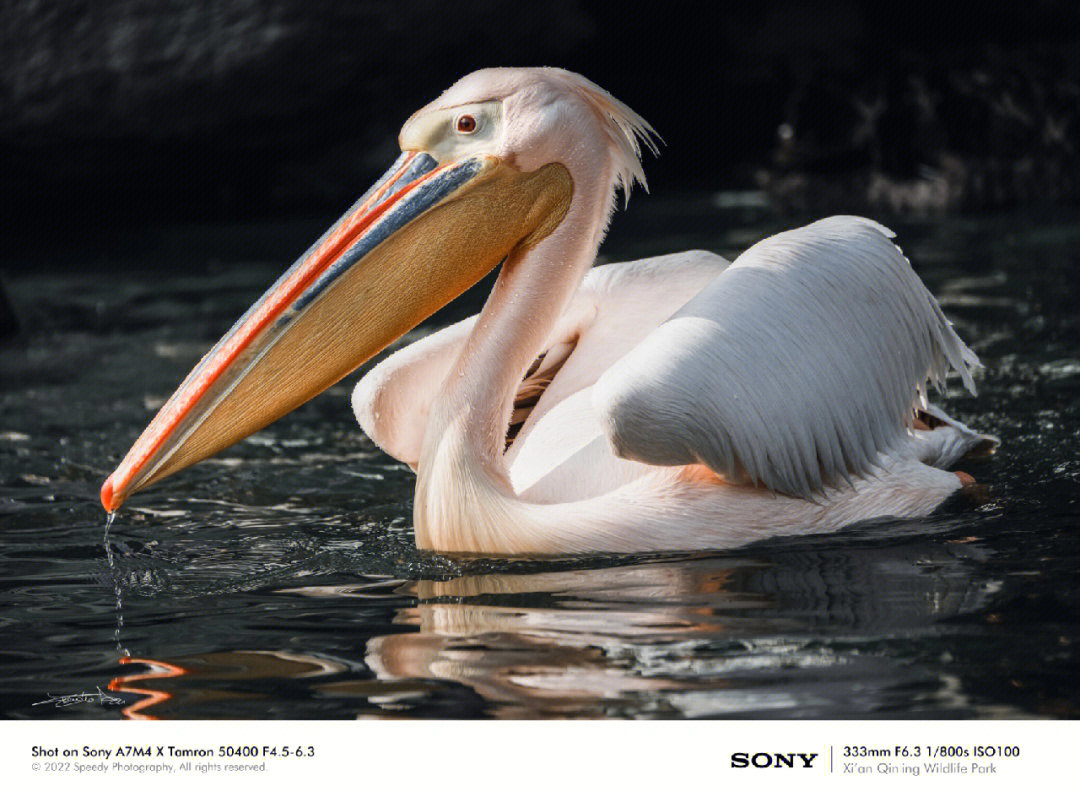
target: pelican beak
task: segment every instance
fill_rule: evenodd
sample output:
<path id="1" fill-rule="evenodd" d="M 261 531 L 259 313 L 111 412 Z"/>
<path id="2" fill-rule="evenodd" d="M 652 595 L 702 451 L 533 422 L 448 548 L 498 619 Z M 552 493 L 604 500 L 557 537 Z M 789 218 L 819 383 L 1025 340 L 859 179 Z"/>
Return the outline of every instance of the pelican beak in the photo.
<path id="1" fill-rule="evenodd" d="M 113 513 L 128 496 L 251 435 L 333 385 L 392 342 L 470 287 L 516 248 L 531 245 L 549 233 L 565 214 L 572 190 L 569 173 L 558 163 L 525 174 L 489 155 L 440 164 L 426 153 L 405 152 L 384 176 L 251 307 L 193 369 L 101 487 L 104 509 Z"/>

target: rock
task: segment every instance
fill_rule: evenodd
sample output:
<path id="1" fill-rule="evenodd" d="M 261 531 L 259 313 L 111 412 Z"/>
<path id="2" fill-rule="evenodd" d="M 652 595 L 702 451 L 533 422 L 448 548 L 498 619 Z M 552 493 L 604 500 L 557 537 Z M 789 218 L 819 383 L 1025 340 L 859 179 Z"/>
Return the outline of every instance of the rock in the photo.
<path id="1" fill-rule="evenodd" d="M 493 63 L 545 60 L 563 61 L 584 41 L 591 25 L 575 1 L 559 3 L 559 14 L 499 0 L 435 4 L 418 0 L 328 2 L 324 0 L 233 0 L 195 4 L 186 0 L 128 0 L 124 2 L 35 1 L 3 3 L 4 24 L 0 29 L 0 165 L 22 194 L 21 209 L 30 219 L 49 215 L 107 226 L 137 225 L 140 217 L 244 217 L 312 205 L 332 208 L 348 201 L 393 158 L 397 130 L 410 113 L 462 72 Z"/>

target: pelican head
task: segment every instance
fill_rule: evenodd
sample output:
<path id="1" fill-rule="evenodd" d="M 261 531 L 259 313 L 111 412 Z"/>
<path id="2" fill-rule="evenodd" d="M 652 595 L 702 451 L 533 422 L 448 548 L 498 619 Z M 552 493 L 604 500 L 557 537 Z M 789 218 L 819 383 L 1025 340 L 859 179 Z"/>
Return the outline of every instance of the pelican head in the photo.
<path id="1" fill-rule="evenodd" d="M 104 509 L 114 512 L 130 495 L 251 435 L 330 387 L 472 285 L 500 263 L 537 245 L 557 228 L 580 193 L 592 193 L 611 208 L 614 185 L 627 191 L 633 181 L 643 181 L 636 138 L 650 128 L 637 115 L 587 80 L 559 69 L 487 69 L 468 75 L 406 121 L 398 138 L 403 154 L 375 184 L 267 290 L 199 362 L 144 431 L 100 490 Z M 583 233 L 595 248 L 605 228 L 607 213 Z"/>

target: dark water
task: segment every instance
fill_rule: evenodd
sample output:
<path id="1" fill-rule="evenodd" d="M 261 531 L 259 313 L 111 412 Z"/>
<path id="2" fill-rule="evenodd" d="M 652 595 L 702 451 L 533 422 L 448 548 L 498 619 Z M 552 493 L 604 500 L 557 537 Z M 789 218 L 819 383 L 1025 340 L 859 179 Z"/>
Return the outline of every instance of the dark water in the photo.
<path id="1" fill-rule="evenodd" d="M 940 401 L 965 422 L 1003 438 L 995 458 L 966 466 L 981 484 L 923 521 L 875 523 L 835 534 L 773 541 L 725 552 L 531 561 L 455 560 L 414 550 L 410 525 L 413 476 L 366 441 L 346 405 L 353 378 L 250 440 L 130 501 L 112 527 L 113 567 L 106 560 L 98 487 L 161 402 L 203 352 L 325 221 L 128 232 L 85 249 L 8 257 L 5 281 L 27 332 L 0 351 L 0 705 L 6 718 L 103 718 L 594 717 L 932 718 L 1078 716 L 1080 629 L 1078 455 L 1080 211 L 1048 210 L 893 224 L 907 253 L 986 366 L 978 399 L 952 393 Z M 732 255 L 767 233 L 795 224 L 752 204 L 637 198 L 604 250 L 620 259 L 698 246 Z M 120 703 L 32 704 L 98 687 Z M 122 595 L 122 628 L 114 591 Z"/>

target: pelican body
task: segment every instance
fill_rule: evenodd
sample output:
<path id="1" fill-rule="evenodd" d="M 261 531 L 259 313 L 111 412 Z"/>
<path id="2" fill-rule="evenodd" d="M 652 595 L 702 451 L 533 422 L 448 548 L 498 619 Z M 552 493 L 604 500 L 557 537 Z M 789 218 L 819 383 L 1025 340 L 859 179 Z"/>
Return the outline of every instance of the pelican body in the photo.
<path id="1" fill-rule="evenodd" d="M 723 548 L 771 535 L 830 531 L 870 517 L 927 515 L 964 482 L 947 467 L 964 454 L 986 454 L 997 444 L 926 403 L 925 386 L 956 370 L 970 391 L 976 361 L 882 225 L 856 217 L 835 217 L 768 238 L 730 262 L 701 250 L 592 268 L 618 194 L 642 182 L 641 144 L 655 150 L 651 126 L 589 80 L 560 69 L 484 69 L 462 79 L 406 122 L 398 138 L 403 154 L 384 176 L 258 300 L 184 380 L 102 487 L 102 505 L 113 512 L 133 493 L 250 435 L 343 378 L 498 266 L 500 273 L 481 313 L 394 352 L 365 375 L 351 396 L 357 420 L 376 445 L 416 470 L 414 521 L 417 546 L 449 552 L 511 554 Z"/>

